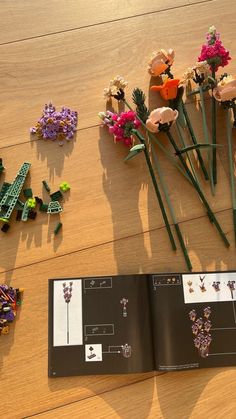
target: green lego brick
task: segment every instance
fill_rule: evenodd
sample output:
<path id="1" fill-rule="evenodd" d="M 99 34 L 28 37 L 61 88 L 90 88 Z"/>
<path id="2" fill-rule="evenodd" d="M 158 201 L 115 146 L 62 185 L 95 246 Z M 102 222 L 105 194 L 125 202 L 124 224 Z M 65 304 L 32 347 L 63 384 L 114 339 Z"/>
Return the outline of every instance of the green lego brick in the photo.
<path id="1" fill-rule="evenodd" d="M 48 208 L 48 204 L 44 203 L 41 203 L 39 207 L 39 210 L 42 212 L 47 212 Z"/>
<path id="2" fill-rule="evenodd" d="M 63 197 L 62 193 L 58 190 L 58 191 L 55 192 L 51 194 L 50 195 L 52 201 L 58 201 L 62 199 Z"/>
<path id="3" fill-rule="evenodd" d="M 48 206 L 48 208 L 47 213 L 50 214 L 54 214 L 58 213 L 62 211 L 62 207 L 60 205 L 58 201 L 51 201 Z"/>
<path id="4" fill-rule="evenodd" d="M 42 182 L 46 191 L 49 193 L 50 193 L 50 187 L 49 186 L 45 180 L 42 181 Z"/>
<path id="5" fill-rule="evenodd" d="M 31 188 L 26 188 L 28 189 L 24 189 L 23 192 L 25 197 L 28 198 L 32 198 L 33 197 L 33 193 Z"/>
<path id="6" fill-rule="evenodd" d="M 54 230 L 54 234 L 57 235 L 59 231 L 60 231 L 62 227 L 62 223 L 60 222 L 59 221 Z"/>
<path id="7" fill-rule="evenodd" d="M 10 183 L 4 182 L 0 191 L 0 203 L 2 199 L 11 185 Z"/>

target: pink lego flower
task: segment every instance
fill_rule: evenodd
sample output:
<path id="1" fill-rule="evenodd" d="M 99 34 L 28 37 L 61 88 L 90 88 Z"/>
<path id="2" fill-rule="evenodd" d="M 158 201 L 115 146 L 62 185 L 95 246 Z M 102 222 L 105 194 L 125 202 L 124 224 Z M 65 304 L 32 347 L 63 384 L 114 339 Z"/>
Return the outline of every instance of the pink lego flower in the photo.
<path id="1" fill-rule="evenodd" d="M 211 26 L 207 34 L 207 43 L 202 45 L 200 56 L 198 57 L 198 61 L 207 61 L 207 63 L 211 66 L 211 70 L 217 71 L 220 66 L 222 67 L 226 66 L 231 58 L 229 55 L 229 51 L 227 51 L 223 45 L 221 40 L 218 38 L 220 38 L 220 34 L 216 32 L 215 26 Z"/>
<path id="2" fill-rule="evenodd" d="M 102 120 L 104 125 L 107 125 L 111 134 L 114 135 L 114 142 L 123 142 L 126 146 L 130 147 L 134 145 L 134 140 L 132 130 L 136 129 L 140 126 L 140 122 L 137 118 L 136 113 L 132 111 L 124 112 L 120 114 L 116 114 L 109 111 L 105 113 L 100 111 L 99 116 Z"/>

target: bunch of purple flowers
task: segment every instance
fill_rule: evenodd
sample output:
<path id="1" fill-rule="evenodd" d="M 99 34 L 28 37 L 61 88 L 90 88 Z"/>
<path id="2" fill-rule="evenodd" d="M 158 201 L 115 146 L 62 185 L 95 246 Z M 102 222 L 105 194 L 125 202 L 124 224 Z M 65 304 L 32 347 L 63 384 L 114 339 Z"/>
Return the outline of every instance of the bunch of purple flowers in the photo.
<path id="1" fill-rule="evenodd" d="M 209 333 L 212 326 L 212 324 L 209 318 L 211 314 L 211 308 L 209 307 L 205 307 L 203 311 L 204 315 L 204 319 L 200 318 L 202 317 L 197 318 L 197 313 L 195 309 L 192 309 L 189 313 L 189 317 L 192 322 L 192 327 L 191 325 L 192 332 L 195 337 L 193 341 L 194 341 L 194 345 L 198 350 L 200 356 L 204 358 L 208 356 L 209 352 L 209 348 L 212 341 L 212 338 L 210 333 Z"/>
<path id="2" fill-rule="evenodd" d="M 42 115 L 35 126 L 30 129 L 31 134 L 36 134 L 39 139 L 59 140 L 59 145 L 63 145 L 64 140 L 70 140 L 74 137 L 74 133 L 76 129 L 78 117 L 78 112 L 65 107 L 62 107 L 60 112 L 56 111 L 55 106 L 51 103 L 45 105 Z"/>

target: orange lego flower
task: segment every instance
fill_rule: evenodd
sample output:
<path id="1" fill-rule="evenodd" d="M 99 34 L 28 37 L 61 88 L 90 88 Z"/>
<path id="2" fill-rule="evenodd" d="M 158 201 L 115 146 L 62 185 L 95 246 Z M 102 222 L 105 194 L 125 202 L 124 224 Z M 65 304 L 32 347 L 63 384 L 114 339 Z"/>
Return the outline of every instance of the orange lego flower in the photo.
<path id="1" fill-rule="evenodd" d="M 163 99 L 167 100 L 174 99 L 177 97 L 178 87 L 180 80 L 178 79 L 171 79 L 167 78 L 162 85 L 158 86 L 152 86 L 151 89 L 153 91 L 159 91 Z"/>

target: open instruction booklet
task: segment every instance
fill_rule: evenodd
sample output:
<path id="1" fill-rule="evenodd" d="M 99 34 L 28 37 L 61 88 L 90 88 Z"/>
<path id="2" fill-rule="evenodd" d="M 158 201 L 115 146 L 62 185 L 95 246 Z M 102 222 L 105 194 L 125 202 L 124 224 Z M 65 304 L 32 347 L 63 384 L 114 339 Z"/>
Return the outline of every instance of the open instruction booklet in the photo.
<path id="1" fill-rule="evenodd" d="M 49 280 L 49 349 L 48 360 L 50 377 L 95 374 L 113 374 L 143 372 L 155 370 L 167 371 L 207 367 L 230 366 L 236 365 L 236 272 L 181 273 L 98 277 L 54 279 Z"/>

